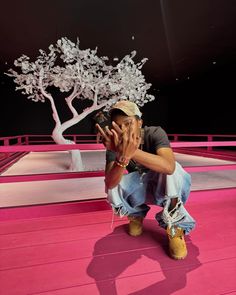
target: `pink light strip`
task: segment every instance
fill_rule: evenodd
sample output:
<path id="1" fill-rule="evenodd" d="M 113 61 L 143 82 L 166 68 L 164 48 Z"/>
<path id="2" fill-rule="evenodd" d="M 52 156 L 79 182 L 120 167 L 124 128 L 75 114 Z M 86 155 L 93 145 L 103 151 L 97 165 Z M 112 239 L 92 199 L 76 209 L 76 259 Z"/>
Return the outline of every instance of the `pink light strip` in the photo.
<path id="1" fill-rule="evenodd" d="M 184 169 L 188 172 L 207 172 L 212 171 L 229 170 L 236 170 L 236 164 L 232 164 L 227 165 L 222 165 L 200 166 L 192 166 L 184 167 Z"/>
<path id="2" fill-rule="evenodd" d="M 0 148 L 0 152 L 14 152 L 31 151 L 35 152 L 52 151 L 57 151 L 78 150 L 105 150 L 104 145 L 102 144 L 69 144 L 59 145 L 53 144 L 51 145 L 27 145 L 19 146 L 21 145 L 15 146 L 1 146 Z M 173 147 L 190 147 L 223 146 L 236 146 L 236 141 L 214 141 L 210 142 L 172 142 L 171 145 Z"/>
<path id="3" fill-rule="evenodd" d="M 67 144 L 61 145 L 53 144 L 51 145 L 33 145 L 13 146 L 4 146 L 0 147 L 0 152 L 20 152 L 25 151 L 38 152 L 55 151 L 59 151 L 78 150 L 105 150 L 104 145 L 102 144 Z"/>
<path id="4" fill-rule="evenodd" d="M 105 175 L 105 171 L 90 171 L 88 172 L 77 172 L 57 173 L 52 173 L 23 175 L 0 176 L 0 183 L 6 183 L 21 182 L 42 181 L 52 180 L 69 179 L 77 178 L 96 177 L 101 177 Z"/>
<path id="5" fill-rule="evenodd" d="M 224 134 L 226 135 L 220 134 L 186 134 L 170 133 L 172 134 L 168 134 L 168 136 L 173 136 L 190 137 L 213 137 L 211 138 L 218 137 L 222 137 L 227 138 L 232 137 L 236 137 L 236 135 L 234 134 Z M 11 139 L 15 139 L 27 137 L 50 137 L 51 139 L 51 135 L 47 134 L 23 134 L 25 135 L 10 136 L 0 137 L 0 140 Z M 64 134 L 64 136 L 69 137 L 96 137 L 96 134 Z"/>
<path id="6" fill-rule="evenodd" d="M 176 133 L 169 134 L 168 132 L 168 136 L 174 136 L 189 137 L 214 137 L 212 138 L 217 137 L 226 137 L 224 138 L 231 137 L 236 137 L 236 135 L 234 134 L 230 135 L 230 134 L 225 135 L 221 134 L 177 134 L 179 133 L 175 134 Z"/>
<path id="7" fill-rule="evenodd" d="M 196 147 L 213 146 L 236 146 L 236 141 L 210 141 L 206 142 L 172 142 L 171 145 L 173 147 Z"/>

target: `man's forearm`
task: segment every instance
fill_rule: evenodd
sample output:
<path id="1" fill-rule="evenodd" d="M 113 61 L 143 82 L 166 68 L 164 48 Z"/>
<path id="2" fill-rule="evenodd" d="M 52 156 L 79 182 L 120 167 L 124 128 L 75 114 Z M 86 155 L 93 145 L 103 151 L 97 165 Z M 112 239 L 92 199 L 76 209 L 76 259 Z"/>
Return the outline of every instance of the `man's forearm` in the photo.
<path id="1" fill-rule="evenodd" d="M 142 151 L 143 150 L 138 149 L 132 158 L 132 159 L 136 161 L 142 165 L 150 169 L 151 170 L 161 173 L 167 174 L 171 174 L 174 172 L 175 166 L 175 161 L 173 156 L 172 155 L 172 151 L 167 157 L 163 157 L 159 155 L 157 155 Z"/>
<path id="2" fill-rule="evenodd" d="M 113 161 L 110 165 L 112 166 L 108 168 L 105 175 L 105 181 L 106 187 L 107 189 L 111 189 L 118 185 L 124 173 L 125 168 L 119 166 L 114 162 Z"/>

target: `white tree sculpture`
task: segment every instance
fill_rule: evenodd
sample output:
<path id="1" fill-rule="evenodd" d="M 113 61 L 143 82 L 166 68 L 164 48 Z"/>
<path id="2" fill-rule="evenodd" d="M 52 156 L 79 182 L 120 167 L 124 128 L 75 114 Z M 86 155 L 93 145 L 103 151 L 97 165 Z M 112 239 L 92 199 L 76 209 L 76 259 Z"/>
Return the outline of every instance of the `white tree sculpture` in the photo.
<path id="1" fill-rule="evenodd" d="M 151 87 L 151 84 L 147 84 L 141 70 L 143 65 L 147 59 L 144 59 L 140 62 L 136 64 L 133 59 L 136 54 L 135 50 L 128 55 L 115 65 L 108 64 L 109 60 L 108 57 L 97 57 L 97 48 L 93 50 L 89 49 L 83 50 L 79 48 L 80 43 L 78 39 L 75 44 L 67 38 L 62 38 L 57 41 L 55 45 L 50 45 L 48 53 L 43 50 L 39 50 L 40 54 L 35 61 L 30 61 L 29 56 L 23 55 L 14 62 L 15 67 L 20 68 L 19 72 L 9 68 L 8 76 L 13 77 L 16 84 L 16 90 L 20 90 L 24 94 L 30 99 L 36 102 L 40 101 L 45 103 L 45 98 L 49 100 L 51 105 L 53 118 L 55 122 L 55 126 L 51 136 L 57 144 L 69 144 L 74 143 L 64 138 L 63 133 L 65 130 L 79 122 L 92 112 L 103 108 L 106 112 L 115 101 L 126 99 L 134 102 L 142 107 L 146 102 L 154 100 L 154 96 L 147 94 L 147 90 Z M 67 94 L 65 100 L 72 116 L 68 121 L 61 122 L 53 97 L 49 92 L 48 88 L 53 86 Z M 84 170 L 79 150 L 70 151 L 72 158 L 70 170 L 74 171 L 80 171 Z M 75 99 L 92 101 L 91 105 L 79 113 L 72 104 Z"/>

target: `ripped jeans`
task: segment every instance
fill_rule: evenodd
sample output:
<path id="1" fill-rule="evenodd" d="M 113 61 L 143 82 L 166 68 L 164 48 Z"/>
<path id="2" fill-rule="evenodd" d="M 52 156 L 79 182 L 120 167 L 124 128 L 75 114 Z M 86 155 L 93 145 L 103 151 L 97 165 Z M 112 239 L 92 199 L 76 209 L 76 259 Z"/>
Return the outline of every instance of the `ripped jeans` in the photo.
<path id="1" fill-rule="evenodd" d="M 174 173 L 172 175 L 168 175 L 151 171 L 141 174 L 137 171 L 122 176 L 120 183 L 115 187 L 111 189 L 108 189 L 107 193 L 108 201 L 112 207 L 115 213 L 121 216 L 138 216 L 145 217 L 150 208 L 147 204 L 152 204 L 164 207 L 162 211 L 156 214 L 156 219 L 161 227 L 166 228 L 171 225 L 182 228 L 187 235 L 195 226 L 195 220 L 190 215 L 184 207 L 190 193 L 191 181 L 191 177 L 182 167 L 177 161 Z M 178 198 L 178 206 L 172 216 L 167 212 L 172 198 Z"/>

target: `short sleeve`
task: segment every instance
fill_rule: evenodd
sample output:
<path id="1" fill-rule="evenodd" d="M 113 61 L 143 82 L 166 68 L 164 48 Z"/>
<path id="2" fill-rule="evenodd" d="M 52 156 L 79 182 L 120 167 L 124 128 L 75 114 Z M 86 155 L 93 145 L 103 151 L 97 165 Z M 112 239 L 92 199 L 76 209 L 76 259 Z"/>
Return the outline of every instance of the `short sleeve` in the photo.
<path id="1" fill-rule="evenodd" d="M 154 133 L 153 135 L 155 150 L 156 150 L 162 147 L 170 147 L 170 143 L 168 137 L 168 136 L 164 130 L 160 127 L 158 127 Z"/>
<path id="2" fill-rule="evenodd" d="M 148 127 L 144 127 L 144 150 L 151 153 L 156 154 L 157 149 L 164 147 L 170 147 L 170 143 L 168 137 L 168 136 L 164 130 L 159 126 L 150 126 Z"/>

